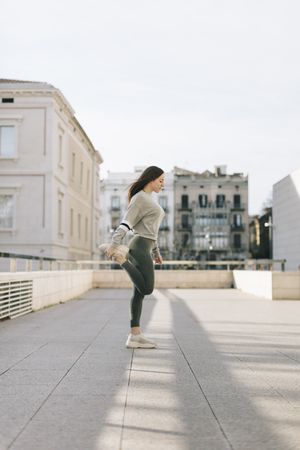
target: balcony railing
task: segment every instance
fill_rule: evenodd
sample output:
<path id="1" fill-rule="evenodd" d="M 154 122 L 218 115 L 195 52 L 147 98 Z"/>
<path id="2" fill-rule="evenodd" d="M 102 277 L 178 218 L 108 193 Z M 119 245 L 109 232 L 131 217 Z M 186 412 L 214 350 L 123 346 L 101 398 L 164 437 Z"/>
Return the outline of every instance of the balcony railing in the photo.
<path id="1" fill-rule="evenodd" d="M 244 203 L 233 203 L 233 205 L 231 205 L 230 209 L 231 207 L 231 211 L 232 210 L 242 211 L 246 209 L 246 204 Z"/>
<path id="2" fill-rule="evenodd" d="M 243 231 L 245 230 L 245 226 L 243 224 L 237 225 L 239 224 L 231 224 L 231 231 Z"/>
<path id="3" fill-rule="evenodd" d="M 193 209 L 193 205 L 189 203 L 190 204 L 185 204 L 185 205 L 181 203 L 176 203 L 176 209 L 179 211 L 187 211 L 191 212 Z"/>
<path id="4" fill-rule="evenodd" d="M 177 225 L 176 230 L 179 231 L 188 231 L 188 232 L 192 231 L 192 225 L 188 224 L 190 225 Z"/>

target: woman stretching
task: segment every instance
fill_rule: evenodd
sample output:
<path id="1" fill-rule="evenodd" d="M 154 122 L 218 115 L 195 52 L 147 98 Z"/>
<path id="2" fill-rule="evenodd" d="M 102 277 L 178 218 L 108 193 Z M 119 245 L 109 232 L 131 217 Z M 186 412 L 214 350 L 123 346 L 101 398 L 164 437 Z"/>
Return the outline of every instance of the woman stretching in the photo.
<path id="1" fill-rule="evenodd" d="M 161 264 L 162 260 L 157 243 L 158 231 L 162 220 L 164 216 L 164 211 L 152 197 L 153 192 L 159 193 L 164 185 L 164 174 L 163 170 L 155 166 L 150 166 L 144 170 L 140 176 L 130 187 L 128 196 L 129 202 L 128 208 L 121 223 L 112 236 L 112 244 L 101 244 L 99 249 L 110 258 L 117 262 L 126 270 L 134 285 L 133 295 L 131 299 L 130 307 L 131 317 L 131 330 L 126 343 L 126 347 L 131 348 L 154 348 L 158 345 L 145 337 L 141 332 L 140 321 L 144 296 L 152 293 L 154 286 L 154 268 L 152 254 L 153 254 L 155 262 Z M 129 230 L 133 230 L 134 236 L 130 242 L 129 248 L 121 244 L 122 241 L 126 234 Z"/>

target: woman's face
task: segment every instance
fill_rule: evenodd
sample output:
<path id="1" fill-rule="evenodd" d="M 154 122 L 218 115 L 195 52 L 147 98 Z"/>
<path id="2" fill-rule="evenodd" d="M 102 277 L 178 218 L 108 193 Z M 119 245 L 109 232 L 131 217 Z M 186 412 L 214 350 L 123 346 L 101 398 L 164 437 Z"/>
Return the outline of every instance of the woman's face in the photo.
<path id="1" fill-rule="evenodd" d="M 151 182 L 153 191 L 157 193 L 161 192 L 160 191 L 164 186 L 164 174 L 163 174 Z"/>

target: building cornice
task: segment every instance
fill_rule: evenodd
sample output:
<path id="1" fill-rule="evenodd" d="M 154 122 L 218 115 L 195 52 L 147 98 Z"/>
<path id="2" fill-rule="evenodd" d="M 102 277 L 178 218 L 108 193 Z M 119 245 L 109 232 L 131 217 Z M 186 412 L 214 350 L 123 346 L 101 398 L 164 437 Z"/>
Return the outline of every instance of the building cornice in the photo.
<path id="1" fill-rule="evenodd" d="M 39 97 L 44 96 L 53 98 L 59 106 L 61 112 L 63 112 L 67 117 L 71 126 L 79 131 L 83 141 L 91 151 L 97 163 L 100 164 L 104 161 L 98 150 L 97 151 L 81 125 L 75 116 L 75 111 L 60 90 L 47 83 L 29 82 L 20 82 L 12 80 L 0 80 L 0 95 L 3 97 L 25 97 Z"/>

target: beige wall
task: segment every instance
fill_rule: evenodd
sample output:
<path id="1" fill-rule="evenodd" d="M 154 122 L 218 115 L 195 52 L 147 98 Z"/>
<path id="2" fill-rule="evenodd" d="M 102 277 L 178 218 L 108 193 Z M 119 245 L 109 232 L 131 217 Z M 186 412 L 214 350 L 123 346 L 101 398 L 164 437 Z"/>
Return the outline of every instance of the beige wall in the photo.
<path id="1" fill-rule="evenodd" d="M 214 289 L 221 288 L 231 288 L 233 284 L 232 271 L 202 271 L 170 270 L 157 270 L 155 273 L 155 288 L 161 289 L 164 288 L 210 288 Z M 94 287 L 107 288 L 132 288 L 132 283 L 125 271 L 117 270 L 94 270 Z"/>
<path id="2" fill-rule="evenodd" d="M 73 110 L 61 93 L 50 85 L 31 83 L 29 88 L 27 84 L 7 85 L 0 84 L 0 96 L 14 97 L 14 103 L 0 103 L 0 125 L 14 125 L 16 130 L 16 155 L 12 158 L 0 158 L 0 195 L 14 195 L 14 221 L 12 229 L 0 229 L 0 243 L 2 250 L 7 252 L 67 259 L 93 259 L 98 257 L 100 205 L 99 200 L 99 165 L 103 161 L 76 119 Z M 72 207 L 74 211 L 73 235 L 70 237 L 70 213 Z M 75 172 L 72 176 L 72 152 L 76 155 Z M 78 231 L 78 214 L 81 214 L 81 233 L 80 238 Z M 81 181 L 81 162 L 83 167 Z"/>

